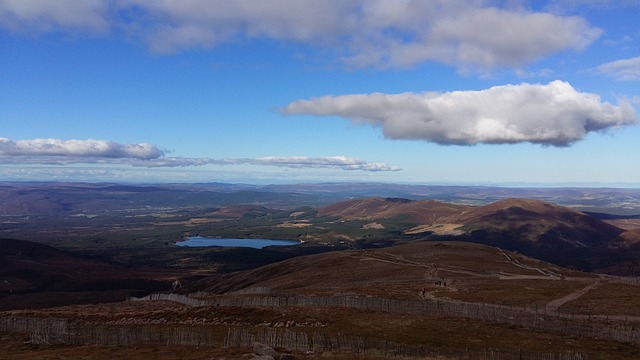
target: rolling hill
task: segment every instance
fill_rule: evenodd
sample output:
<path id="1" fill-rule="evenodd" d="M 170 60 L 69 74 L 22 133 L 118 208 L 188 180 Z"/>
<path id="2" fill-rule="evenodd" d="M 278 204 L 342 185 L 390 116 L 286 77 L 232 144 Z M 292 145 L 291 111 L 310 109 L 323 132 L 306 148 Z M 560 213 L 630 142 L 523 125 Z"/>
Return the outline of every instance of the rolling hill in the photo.
<path id="1" fill-rule="evenodd" d="M 590 359 L 639 358 L 638 342 L 617 339 L 620 334 L 636 340 L 640 314 L 635 298 L 640 298 L 640 287 L 635 279 L 582 272 L 572 268 L 633 273 L 640 268 L 640 231 L 631 228 L 624 230 L 588 214 L 538 200 L 507 199 L 480 206 L 450 204 L 438 201 L 378 197 L 344 201 L 316 208 L 277 209 L 258 204 L 211 207 L 193 217 L 169 216 L 157 209 L 158 216 L 150 217 L 151 229 L 163 224 L 196 233 L 236 226 L 249 235 L 284 234 L 310 240 L 277 259 L 266 250 L 223 252 L 193 249 L 190 253 L 173 254 L 181 261 L 207 259 L 206 264 L 245 263 L 250 256 L 267 260 L 241 271 L 187 277 L 195 268 L 165 269 L 130 268 L 67 253 L 45 245 L 15 240 L 0 240 L 0 308 L 8 322 L 25 318 L 45 322 L 53 317 L 74 326 L 69 338 L 79 339 L 85 335 L 103 334 L 109 345 L 130 346 L 136 342 L 119 334 L 128 334 L 166 349 L 171 340 L 212 355 L 211 349 L 200 346 L 202 341 L 218 345 L 238 340 L 233 350 L 219 346 L 217 355 L 238 358 L 248 353 L 240 339 L 249 339 L 251 344 L 262 334 L 272 347 L 284 339 L 303 339 L 302 344 L 284 345 L 285 351 L 308 355 L 309 338 L 317 345 L 326 339 L 338 339 L 351 347 L 325 347 L 316 354 L 323 358 L 330 349 L 357 352 L 365 342 L 370 350 L 386 355 L 389 348 L 404 350 L 396 354 L 446 354 L 451 358 L 460 358 L 459 349 L 464 348 L 468 358 L 479 358 L 498 348 L 505 358 L 523 358 L 524 353 L 536 358 L 556 358 L 563 354 L 587 354 Z M 173 245 L 169 243 L 151 250 L 142 246 L 144 258 L 162 257 Z M 184 281 L 182 289 L 168 293 L 171 281 L 179 277 Z M 366 236 L 397 245 L 377 248 Z M 161 293 L 134 301 L 121 302 L 128 296 L 141 296 L 151 292 Z M 327 242 L 334 232 L 345 245 Z M 117 245 L 108 251 L 123 252 Z M 126 239 L 133 233 L 123 232 Z"/>
<path id="2" fill-rule="evenodd" d="M 344 219 L 374 219 L 400 217 L 410 222 L 421 224 L 431 223 L 450 216 L 458 214 L 469 208 L 468 206 L 458 205 L 432 200 L 411 200 L 399 198 L 363 198 L 342 202 L 319 208 L 318 213 L 319 216 L 335 216 Z"/>
<path id="3" fill-rule="evenodd" d="M 468 227 L 484 227 L 488 229 L 497 229 L 517 234 L 517 238 L 535 241 L 553 240 L 566 242 L 577 247 L 590 247 L 606 245 L 612 239 L 621 234 L 622 230 L 587 214 L 564 207 L 536 200 L 518 199 L 507 199 L 465 211 L 458 216 L 458 221 Z"/>
<path id="4" fill-rule="evenodd" d="M 350 294 L 402 299 L 417 299 L 422 296 L 443 297 L 469 301 L 483 299 L 487 302 L 513 304 L 523 302 L 539 301 L 542 305 L 548 301 L 540 291 L 544 287 L 552 287 L 561 293 L 580 286 L 580 282 L 558 280 L 580 277 L 595 278 L 591 275 L 586 275 L 535 259 L 485 245 L 453 241 L 447 242 L 420 241 L 386 248 L 351 251 L 344 251 L 303 256 L 264 266 L 256 269 L 226 274 L 201 280 L 184 288 L 183 292 L 201 291 L 218 294 L 243 293 L 255 289 L 269 289 L 275 293 L 317 295 Z M 527 280 L 529 288 L 523 289 L 517 285 Z M 489 282 L 494 284 L 490 287 L 483 287 Z M 498 297 L 499 291 L 504 293 Z"/>
<path id="5" fill-rule="evenodd" d="M 635 302 L 628 298 L 640 294 L 638 284 L 626 284 L 617 278 L 574 271 L 508 251 L 484 245 L 460 242 L 417 241 L 412 243 L 377 249 L 341 251 L 297 257 L 251 270 L 213 276 L 186 284 L 179 292 L 157 294 L 133 301 L 5 312 L 5 323 L 29 318 L 35 329 L 28 331 L 31 341 L 43 336 L 39 326 L 52 318 L 67 325 L 67 333 L 46 334 L 46 340 L 63 346 L 19 346 L 19 339 L 2 342 L 11 359 L 18 354 L 43 355 L 54 349 L 64 348 L 66 356 L 81 354 L 90 345 L 101 351 L 107 343 L 112 354 L 127 348 L 127 358 L 149 358 L 148 351 L 164 358 L 168 349 L 182 348 L 194 359 L 215 357 L 252 358 L 252 347 L 256 341 L 273 347 L 290 358 L 327 359 L 381 359 L 391 357 L 418 358 L 492 358 L 490 354 L 499 354 L 500 358 L 544 359 L 549 358 L 593 359 L 636 358 L 640 353 L 637 341 L 625 341 L 619 336 L 635 336 L 639 313 Z M 593 299 L 607 298 L 606 306 L 594 305 Z"/>
<path id="6" fill-rule="evenodd" d="M 361 219 L 377 220 L 382 219 L 401 219 L 410 225 L 405 234 L 427 238 L 446 238 L 485 244 L 521 252 L 527 255 L 566 266 L 589 270 L 602 270 L 611 266 L 621 258 L 627 258 L 627 254 L 622 252 L 617 238 L 625 231 L 582 212 L 538 200 L 524 199 L 507 199 L 476 207 L 450 204 L 429 200 L 414 201 L 405 199 L 381 198 L 369 198 L 342 202 L 318 209 L 320 215 L 333 216 L 346 220 Z"/>
<path id="7" fill-rule="evenodd" d="M 86 258 L 75 256 L 46 245 L 32 242 L 9 239 L 0 239 L 0 310 L 16 308 L 34 308 L 74 304 L 121 301 L 129 296 L 170 289 L 172 281 L 186 273 L 173 270 L 155 269 L 130 269 Z"/>

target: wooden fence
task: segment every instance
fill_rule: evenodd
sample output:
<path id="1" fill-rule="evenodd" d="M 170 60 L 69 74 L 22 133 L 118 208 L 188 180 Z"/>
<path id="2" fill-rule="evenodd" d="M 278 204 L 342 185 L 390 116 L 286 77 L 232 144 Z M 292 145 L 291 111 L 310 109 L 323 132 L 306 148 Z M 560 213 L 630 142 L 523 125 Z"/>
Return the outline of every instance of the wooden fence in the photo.
<path id="1" fill-rule="evenodd" d="M 122 346 L 139 344 L 174 345 L 241 347 L 251 347 L 256 341 L 272 347 L 303 351 L 324 352 L 351 352 L 360 354 L 383 355 L 389 357 L 431 357 L 459 359 L 496 360 L 587 360 L 587 355 L 571 352 L 558 353 L 546 352 L 505 352 L 498 349 L 487 349 L 476 351 L 465 349 L 446 349 L 415 345 L 411 345 L 357 336 L 350 336 L 338 334 L 296 332 L 289 329 L 263 328 L 252 332 L 243 328 L 229 328 L 227 335 L 224 339 L 216 339 L 211 329 L 205 326 L 174 326 L 162 327 L 154 325 L 106 326 L 85 325 L 74 323 L 64 319 L 5 316 L 0 318 L 0 332 L 9 332 L 28 333 L 33 344 L 64 344 L 71 345 L 94 344 Z"/>
<path id="2" fill-rule="evenodd" d="M 0 318 L 0 332 L 28 333 L 30 337 L 30 342 L 37 344 L 66 344 L 70 345 L 89 344 L 112 345 L 154 344 L 171 345 L 188 345 L 203 346 L 216 344 L 212 330 L 203 326 L 173 326 L 163 327 L 156 325 L 135 325 L 125 326 L 89 325 L 74 323 L 64 319 L 38 318 L 7 316 Z"/>
<path id="3" fill-rule="evenodd" d="M 507 324 L 537 331 L 563 334 L 573 336 L 615 340 L 622 342 L 640 343 L 640 324 L 623 321 L 607 322 L 600 319 L 596 321 L 587 316 L 574 316 L 570 314 L 554 313 L 547 313 L 545 308 L 517 307 L 478 303 L 472 303 L 449 300 L 425 300 L 421 301 L 392 299 L 375 297 L 341 296 L 306 296 L 298 295 L 276 296 L 255 296 L 204 298 L 197 298 L 176 294 L 153 294 L 142 298 L 129 298 L 133 301 L 150 300 L 164 300 L 177 302 L 192 306 L 256 307 L 306 307 L 345 308 L 427 316 L 460 317 L 483 321 Z"/>
<path id="4" fill-rule="evenodd" d="M 552 352 L 506 352 L 495 349 L 472 350 L 466 349 L 447 349 L 417 345 L 411 345 L 381 340 L 370 339 L 360 336 L 333 335 L 315 332 L 311 334 L 285 329 L 265 328 L 252 332 L 243 328 L 230 328 L 224 342 L 224 347 L 245 347 L 250 346 L 257 342 L 276 348 L 282 348 L 310 352 L 351 352 L 366 355 L 366 354 L 389 357 L 426 357 L 456 359 L 493 360 L 586 360 L 587 356 L 581 353 L 571 352 L 556 353 Z"/>
<path id="5" fill-rule="evenodd" d="M 39 344 L 57 344 L 62 342 L 60 337 L 69 332 L 68 325 L 68 321 L 64 319 L 50 318 L 34 318 L 26 317 L 6 316 L 0 318 L 0 332 L 28 333 L 30 336 L 30 341 Z"/>

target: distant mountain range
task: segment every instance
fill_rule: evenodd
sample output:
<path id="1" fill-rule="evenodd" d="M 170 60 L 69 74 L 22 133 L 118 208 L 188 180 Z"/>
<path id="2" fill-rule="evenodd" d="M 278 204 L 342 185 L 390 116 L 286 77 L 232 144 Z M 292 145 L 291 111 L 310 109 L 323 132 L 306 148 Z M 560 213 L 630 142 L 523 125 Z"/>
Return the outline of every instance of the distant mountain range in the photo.
<path id="1" fill-rule="evenodd" d="M 213 183 L 191 184 L 131 184 L 97 183 L 21 182 L 0 182 L 0 215 L 32 214 L 100 209 L 141 209 L 153 207 L 176 207 L 187 208 L 241 204 L 254 204 L 282 208 L 305 206 L 321 206 L 345 200 L 367 197 L 379 197 L 402 198 L 413 200 L 437 200 L 460 205 L 482 205 L 508 198 L 524 198 L 540 200 L 586 211 L 628 216 L 640 214 L 640 189 L 567 187 L 563 188 L 538 188 L 471 186 L 423 185 L 379 183 L 330 183 L 261 185 Z"/>

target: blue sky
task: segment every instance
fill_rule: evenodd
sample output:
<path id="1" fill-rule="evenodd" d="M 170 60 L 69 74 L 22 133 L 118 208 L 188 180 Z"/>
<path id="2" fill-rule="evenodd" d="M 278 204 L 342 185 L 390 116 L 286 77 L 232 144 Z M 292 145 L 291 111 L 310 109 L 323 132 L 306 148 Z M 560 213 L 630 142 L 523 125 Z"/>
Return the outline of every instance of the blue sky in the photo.
<path id="1" fill-rule="evenodd" d="M 0 0 L 0 180 L 179 182 L 219 181 L 257 183 L 336 181 L 373 181 L 423 183 L 640 186 L 640 45 L 640 1 L 574 0 L 570 1 L 394 0 L 171 1 L 139 0 Z"/>

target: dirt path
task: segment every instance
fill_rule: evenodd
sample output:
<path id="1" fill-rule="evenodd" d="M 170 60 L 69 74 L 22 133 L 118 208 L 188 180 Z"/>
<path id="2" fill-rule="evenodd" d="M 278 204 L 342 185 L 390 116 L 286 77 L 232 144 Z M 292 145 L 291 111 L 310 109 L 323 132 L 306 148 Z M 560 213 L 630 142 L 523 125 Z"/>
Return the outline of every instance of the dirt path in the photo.
<path id="1" fill-rule="evenodd" d="M 563 305 L 567 303 L 575 300 L 592 290 L 600 286 L 603 283 L 599 280 L 593 283 L 592 283 L 581 289 L 579 289 L 561 298 L 556 299 L 548 303 L 546 306 L 547 311 L 552 312 L 557 312 L 559 308 Z"/>
<path id="2" fill-rule="evenodd" d="M 523 264 L 516 258 L 506 253 L 500 248 L 498 248 L 504 257 L 505 256 L 510 263 L 515 266 L 523 269 L 528 270 L 536 271 L 545 276 L 552 278 L 561 278 L 560 274 L 554 272 L 548 269 L 544 268 L 534 267 Z"/>
<path id="3" fill-rule="evenodd" d="M 359 261 L 375 261 L 402 266 L 413 266 L 426 268 L 428 276 L 424 276 L 429 279 L 437 279 L 440 271 L 444 272 L 467 275 L 482 278 L 497 278 L 501 280 L 522 280 L 527 279 L 542 280 L 546 280 L 550 279 L 557 280 L 561 279 L 560 275 L 547 269 L 528 266 L 521 263 L 516 259 L 503 252 L 503 254 L 509 261 L 513 265 L 522 269 L 536 271 L 542 275 L 533 275 L 515 274 L 506 272 L 492 273 L 483 273 L 469 270 L 453 266 L 430 264 L 425 264 L 409 260 L 401 256 L 384 252 L 374 255 L 372 254 L 360 257 Z"/>

